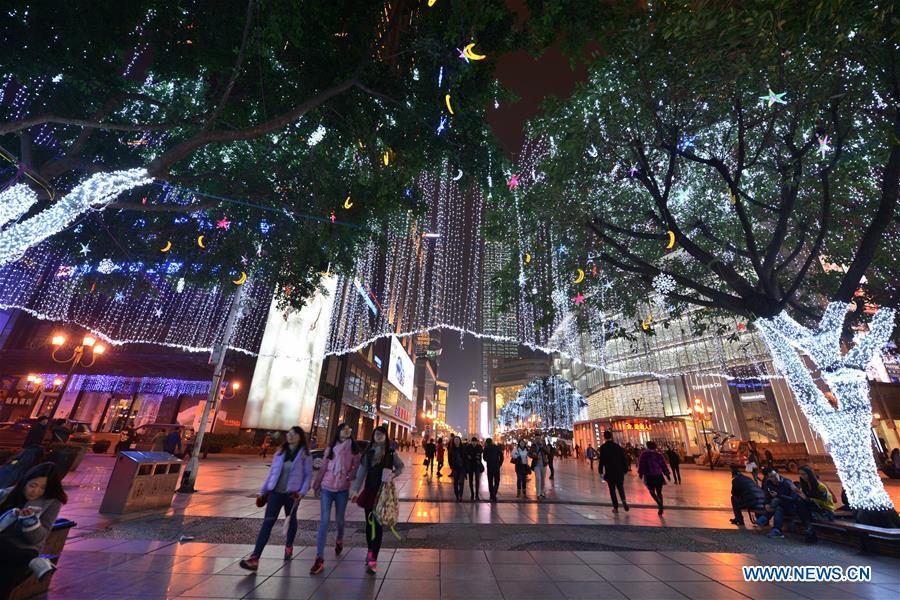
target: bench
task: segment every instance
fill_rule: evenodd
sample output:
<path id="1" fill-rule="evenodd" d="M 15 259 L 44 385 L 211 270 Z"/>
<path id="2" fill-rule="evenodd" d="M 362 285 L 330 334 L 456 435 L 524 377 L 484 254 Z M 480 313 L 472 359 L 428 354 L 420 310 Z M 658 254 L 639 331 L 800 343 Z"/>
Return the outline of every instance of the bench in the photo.
<path id="1" fill-rule="evenodd" d="M 76 523 L 70 520 L 61 518 L 56 520 L 48 536 L 43 549 L 42 556 L 52 556 L 51 562 L 57 564 L 70 530 Z M 14 588 L 9 600 L 25 600 L 45 593 L 49 587 L 53 575 L 46 577 L 44 581 L 38 581 L 34 574 L 29 572 L 28 576 Z"/>
<path id="2" fill-rule="evenodd" d="M 812 522 L 813 529 L 824 538 L 841 543 L 847 543 L 848 538 L 854 540 L 861 551 L 883 554 L 890 556 L 900 557 L 900 528 L 884 528 L 860 524 L 853 522 L 834 520 L 836 521 Z"/>

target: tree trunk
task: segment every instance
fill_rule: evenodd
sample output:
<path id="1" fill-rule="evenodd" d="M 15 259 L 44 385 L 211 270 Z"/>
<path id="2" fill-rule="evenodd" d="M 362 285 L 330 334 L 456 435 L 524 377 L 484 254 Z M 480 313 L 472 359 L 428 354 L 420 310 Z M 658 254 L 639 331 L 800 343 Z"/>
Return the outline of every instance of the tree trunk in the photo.
<path id="1" fill-rule="evenodd" d="M 863 511 L 888 512 L 896 518 L 892 501 L 885 490 L 874 459 L 871 438 L 872 411 L 865 367 L 889 336 L 893 323 L 893 311 L 883 310 L 874 319 L 870 333 L 859 341 L 856 347 L 842 357 L 840 350 L 840 334 L 847 308 L 847 303 L 831 302 L 818 328 L 813 330 L 805 328 L 784 313 L 771 318 L 758 319 L 755 324 L 813 430 L 821 436 L 834 462 L 851 507 Z M 836 401 L 836 406 L 819 388 L 803 356 L 814 362 Z"/>

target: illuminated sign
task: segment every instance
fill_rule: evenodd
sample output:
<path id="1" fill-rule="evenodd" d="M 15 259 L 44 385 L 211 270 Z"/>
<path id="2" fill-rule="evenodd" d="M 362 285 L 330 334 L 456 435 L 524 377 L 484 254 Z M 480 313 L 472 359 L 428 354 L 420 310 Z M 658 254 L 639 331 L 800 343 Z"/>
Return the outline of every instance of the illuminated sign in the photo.
<path id="1" fill-rule="evenodd" d="M 412 400 L 413 393 L 414 364 L 405 350 L 397 337 L 392 336 L 391 341 L 391 345 L 390 356 L 387 368 L 387 378 L 407 399 Z"/>

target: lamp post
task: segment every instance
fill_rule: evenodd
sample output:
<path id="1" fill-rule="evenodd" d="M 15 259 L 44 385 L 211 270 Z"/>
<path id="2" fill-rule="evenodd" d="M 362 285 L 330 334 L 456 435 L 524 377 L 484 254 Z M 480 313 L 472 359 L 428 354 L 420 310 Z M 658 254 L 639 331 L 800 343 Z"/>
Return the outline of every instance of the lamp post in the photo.
<path id="1" fill-rule="evenodd" d="M 84 368 L 90 368 L 96 361 L 98 356 L 102 355 L 106 349 L 104 345 L 98 344 L 96 338 L 89 334 L 84 336 L 81 344 L 74 347 L 72 354 L 69 358 L 63 359 L 58 358 L 57 354 L 66 343 L 66 339 L 63 335 L 57 334 L 51 340 L 52 347 L 51 357 L 54 362 L 61 364 L 71 364 L 56 400 L 48 416 L 48 421 L 52 421 L 59 406 L 70 384 L 74 370 L 79 365 Z M 85 355 L 90 355 L 90 361 L 86 364 L 81 361 Z M 53 384 L 57 384 L 56 379 Z"/>
<path id="2" fill-rule="evenodd" d="M 711 446 L 708 440 L 708 436 L 706 428 L 706 420 L 709 419 L 711 424 L 711 415 L 713 411 L 712 406 L 703 403 L 699 398 L 695 398 L 693 409 L 693 411 L 697 416 L 700 421 L 703 432 L 704 441 L 707 451 L 709 466 L 712 471 L 714 467 L 711 450 Z"/>

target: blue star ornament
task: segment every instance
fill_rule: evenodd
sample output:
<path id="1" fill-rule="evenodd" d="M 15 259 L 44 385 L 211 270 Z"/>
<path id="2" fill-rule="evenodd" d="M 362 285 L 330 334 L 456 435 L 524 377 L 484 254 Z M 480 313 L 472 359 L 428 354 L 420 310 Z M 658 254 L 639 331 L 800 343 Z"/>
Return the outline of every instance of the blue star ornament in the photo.
<path id="1" fill-rule="evenodd" d="M 787 102 L 784 98 L 787 92 L 778 93 L 774 93 L 769 87 L 768 94 L 764 96 L 759 96 L 760 101 L 768 104 L 768 107 L 772 107 L 775 103 L 783 104 L 787 104 Z"/>

